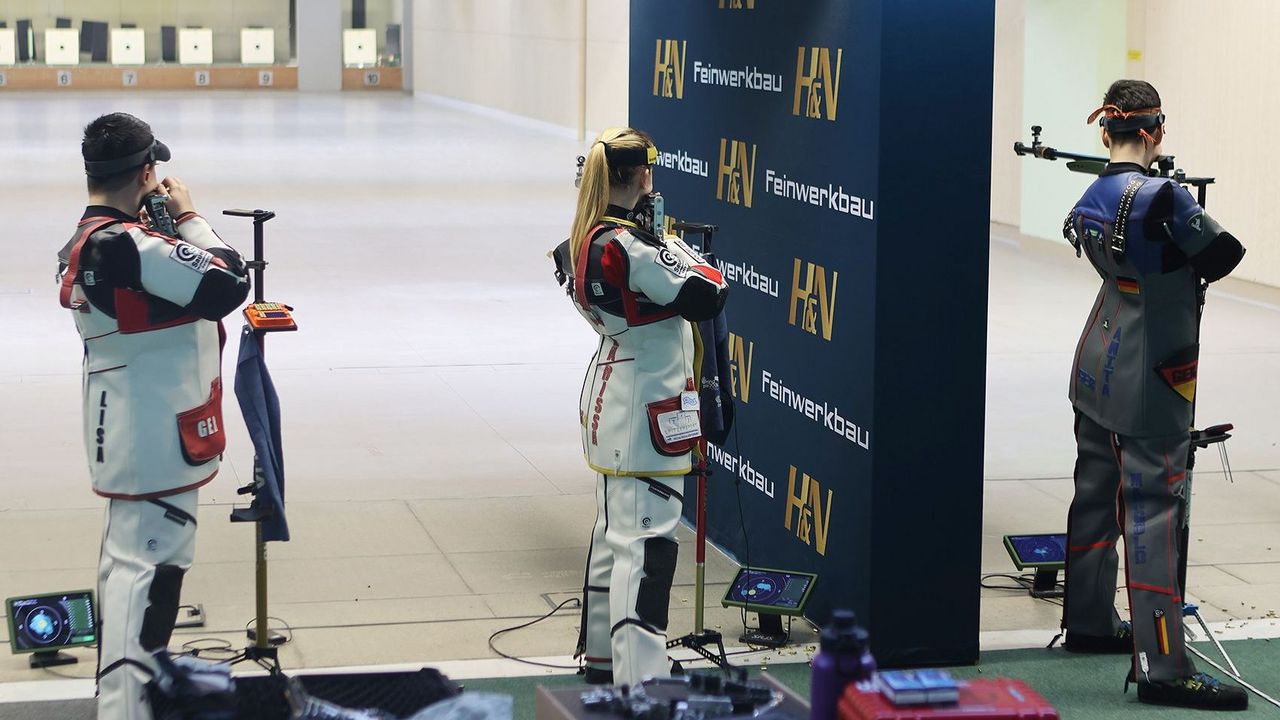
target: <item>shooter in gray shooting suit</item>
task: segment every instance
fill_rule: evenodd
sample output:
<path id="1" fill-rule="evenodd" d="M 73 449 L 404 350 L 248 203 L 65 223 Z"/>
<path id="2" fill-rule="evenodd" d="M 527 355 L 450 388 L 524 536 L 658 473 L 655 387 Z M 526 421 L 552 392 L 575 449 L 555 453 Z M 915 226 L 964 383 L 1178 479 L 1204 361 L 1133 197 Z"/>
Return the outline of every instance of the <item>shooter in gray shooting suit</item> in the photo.
<path id="1" fill-rule="evenodd" d="M 1121 80 L 1114 82 L 1089 123 L 1101 116 L 1102 137 L 1112 160 L 1069 213 L 1063 233 L 1098 272 L 1103 281 L 1075 352 L 1069 395 L 1074 406 L 1078 454 L 1075 472 L 1075 495 L 1069 511 L 1064 617 L 1067 651 L 1132 653 L 1139 700 L 1148 703 L 1227 710 L 1247 708 L 1246 692 L 1196 670 L 1183 644 L 1183 588 L 1178 586 L 1178 528 L 1187 486 L 1187 466 L 1197 373 L 1201 281 L 1213 282 L 1231 273 L 1245 253 L 1240 243 L 1204 212 L 1188 191 L 1171 179 L 1147 176 L 1148 169 L 1160 154 L 1165 119 L 1157 90 L 1145 81 Z M 1118 560 L 1115 544 L 1123 532 L 1131 623 L 1120 620 L 1114 606 Z"/>

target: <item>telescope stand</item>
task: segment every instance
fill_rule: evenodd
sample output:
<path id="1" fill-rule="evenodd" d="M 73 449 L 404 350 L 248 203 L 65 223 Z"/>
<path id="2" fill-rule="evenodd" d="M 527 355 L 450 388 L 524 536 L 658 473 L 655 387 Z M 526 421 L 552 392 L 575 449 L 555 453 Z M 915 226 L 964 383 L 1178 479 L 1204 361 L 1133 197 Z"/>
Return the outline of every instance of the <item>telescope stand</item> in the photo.
<path id="1" fill-rule="evenodd" d="M 266 543 L 263 539 L 262 521 L 273 512 L 259 495 L 266 481 L 260 465 L 260 459 L 255 452 L 253 481 L 237 490 L 237 494 L 249 494 L 253 496 L 250 506 L 233 510 L 229 519 L 234 523 L 253 522 L 255 527 L 255 612 L 254 627 L 246 631 L 251 644 L 230 662 L 234 663 L 253 662 L 274 674 L 281 670 L 278 658 L 278 646 L 288 640 L 283 636 L 268 629 L 268 569 Z M 266 210 L 224 210 L 224 215 L 253 218 L 254 256 L 246 264 L 253 274 L 254 303 L 264 302 L 264 272 L 268 263 L 263 259 L 264 251 L 263 225 L 275 216 L 274 212 Z M 265 356 L 265 330 L 255 329 L 254 334 L 261 354 Z"/>
<path id="2" fill-rule="evenodd" d="M 667 642 L 667 649 L 682 647 L 693 650 L 720 669 L 726 670 L 730 668 L 725 652 L 721 633 L 704 629 L 706 530 L 706 480 L 711 473 L 707 465 L 707 443 L 705 435 L 698 441 L 698 460 L 695 470 L 697 478 L 697 492 L 695 518 L 696 541 L 695 556 L 695 591 L 694 632 Z M 710 253 L 713 235 L 719 226 L 701 223 L 678 222 L 673 224 L 672 229 L 677 232 L 698 234 L 704 238 L 700 248 L 703 253 Z M 676 670 L 682 669 L 678 661 L 673 664 Z M 655 228 L 660 237 L 664 231 L 662 228 Z M 718 652 L 713 652 L 708 648 L 714 645 Z"/>

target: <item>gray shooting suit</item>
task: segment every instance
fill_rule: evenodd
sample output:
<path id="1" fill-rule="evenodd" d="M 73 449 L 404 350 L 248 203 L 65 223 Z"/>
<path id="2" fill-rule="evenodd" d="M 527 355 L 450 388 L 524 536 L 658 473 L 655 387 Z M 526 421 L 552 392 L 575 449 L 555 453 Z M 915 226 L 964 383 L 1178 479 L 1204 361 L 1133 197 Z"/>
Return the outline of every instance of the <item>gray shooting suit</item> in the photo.
<path id="1" fill-rule="evenodd" d="M 1077 203 L 1064 223 L 1064 234 L 1097 271 L 1103 281 L 1075 352 L 1069 395 L 1075 409 L 1078 455 L 1075 470 L 1075 495 L 1069 511 L 1064 628 L 1083 635 L 1112 636 L 1120 629 L 1114 601 L 1118 563 L 1116 540 L 1125 536 L 1127 585 L 1135 643 L 1134 670 L 1139 681 L 1173 680 L 1196 672 L 1184 649 L 1182 623 L 1183 588 L 1178 587 L 1179 531 L 1188 484 L 1187 464 L 1197 376 L 1201 279 L 1210 283 L 1230 274 L 1245 253 L 1239 242 L 1208 216 L 1186 189 L 1171 180 L 1148 176 L 1139 164 L 1110 164 Z"/>

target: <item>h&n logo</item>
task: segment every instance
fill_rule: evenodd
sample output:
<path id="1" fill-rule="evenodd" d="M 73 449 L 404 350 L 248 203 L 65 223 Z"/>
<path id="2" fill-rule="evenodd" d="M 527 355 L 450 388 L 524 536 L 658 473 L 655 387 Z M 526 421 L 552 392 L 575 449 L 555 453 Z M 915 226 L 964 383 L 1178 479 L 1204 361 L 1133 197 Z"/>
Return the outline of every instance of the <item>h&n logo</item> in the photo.
<path id="1" fill-rule="evenodd" d="M 799 473 L 794 465 L 789 468 L 789 474 L 784 527 L 788 530 L 793 530 L 793 518 L 797 519 L 794 528 L 795 535 L 808 545 L 814 546 L 819 555 L 825 555 L 833 500 L 833 491 L 828 488 L 824 502 L 819 482 L 806 474 Z M 797 491 L 797 478 L 799 474 L 799 487 Z"/>
<path id="2" fill-rule="evenodd" d="M 755 9 L 756 0 L 719 0 L 719 9 L 724 9 L 739 10 L 744 9 L 751 10 Z"/>
<path id="3" fill-rule="evenodd" d="M 655 54 L 653 95 L 668 98 L 683 99 L 685 61 L 687 57 L 687 41 L 658 38 L 655 42 Z"/>
<path id="4" fill-rule="evenodd" d="M 843 49 L 837 49 L 833 75 L 830 48 L 810 48 L 800 47 L 798 49 L 793 107 L 793 114 L 798 116 L 802 114 L 801 106 L 802 94 L 807 91 L 807 100 L 802 116 L 815 119 L 824 117 L 831 122 L 836 119 Z M 806 54 L 808 54 L 808 65 L 806 73 Z"/>
<path id="5" fill-rule="evenodd" d="M 751 372 L 754 350 L 754 341 L 745 341 L 742 336 L 729 332 L 729 352 L 730 388 L 733 396 L 745 404 L 749 402 L 751 383 Z"/>
<path id="6" fill-rule="evenodd" d="M 830 284 L 828 289 L 827 272 L 823 267 L 814 263 L 805 263 L 799 258 L 794 258 L 793 287 L 790 300 L 789 325 L 796 326 L 799 319 L 799 327 L 807 332 L 817 335 L 820 329 L 823 340 L 830 340 L 833 331 L 838 277 L 838 272 L 832 271 Z M 808 265 L 802 285 L 802 265 Z"/>
<path id="7" fill-rule="evenodd" d="M 719 167 L 716 196 L 718 200 L 725 200 L 732 204 L 740 204 L 750 208 L 752 203 L 757 146 L 751 143 L 749 158 L 746 142 L 720 138 Z"/>

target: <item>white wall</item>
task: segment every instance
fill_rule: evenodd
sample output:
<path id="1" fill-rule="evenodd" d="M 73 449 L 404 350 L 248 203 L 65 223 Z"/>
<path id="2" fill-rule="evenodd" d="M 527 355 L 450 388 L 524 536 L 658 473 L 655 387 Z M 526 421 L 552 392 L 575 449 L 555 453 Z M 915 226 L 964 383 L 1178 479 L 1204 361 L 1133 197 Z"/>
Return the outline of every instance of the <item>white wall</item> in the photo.
<path id="1" fill-rule="evenodd" d="M 1088 154 L 1105 155 L 1097 126 L 1085 124 L 1088 114 L 1099 105 L 1106 88 L 1127 70 L 1126 4 L 1112 0 L 1032 0 L 1025 3 L 1025 61 L 1023 79 L 1023 120 L 1026 127 L 1036 123 L 1044 127 L 1043 142 L 1053 147 Z M 1020 227 L 1028 235 L 1061 240 L 1062 219 L 1091 181 L 1088 175 L 1067 172 L 1062 162 L 1022 159 Z M 1024 130 L 1025 139 L 1029 141 L 1029 130 Z"/>
<path id="2" fill-rule="evenodd" d="M 627 109 L 629 0 L 422 0 L 413 0 L 413 76 L 415 93 L 439 95 L 575 129 L 580 125 L 582 12 L 587 7 L 587 128 L 594 129 L 627 122 Z"/>
<path id="3" fill-rule="evenodd" d="M 629 30 L 630 0 L 588 0 L 587 68 L 586 89 L 587 99 L 586 126 L 589 131 L 599 131 L 607 127 L 626 126 L 629 122 Z"/>
<path id="4" fill-rule="evenodd" d="M 1177 157 L 1178 164 L 1192 174 L 1217 176 L 1219 183 L 1208 188 L 1207 211 L 1243 242 L 1249 252 L 1233 276 L 1280 287 L 1280 245 L 1274 241 L 1280 222 L 1280 182 L 1274 166 L 1274 119 L 1280 116 L 1280 51 L 1274 35 L 1280 24 L 1280 3 L 1273 0 L 1232 0 L 1229 4 L 1196 0 L 1161 0 L 1144 5 L 1146 29 L 1142 67 L 1146 78 L 1159 90 L 1168 120 L 1164 151 Z"/>
<path id="5" fill-rule="evenodd" d="M 1025 0 L 996 0 L 993 95 L 991 220 L 1017 226 L 1020 221 L 1022 160 L 1011 151 L 1012 143 L 1019 139 L 1028 140 L 1027 123 L 1023 122 L 1022 89 L 1024 62 Z"/>
<path id="6" fill-rule="evenodd" d="M 534 3 L 517 0 L 418 0 L 413 13 L 415 24 L 415 91 L 440 95 L 541 120 L 565 127 L 578 126 L 579 31 L 581 0 L 550 0 Z"/>

